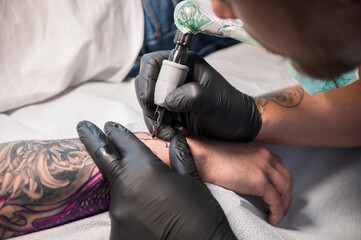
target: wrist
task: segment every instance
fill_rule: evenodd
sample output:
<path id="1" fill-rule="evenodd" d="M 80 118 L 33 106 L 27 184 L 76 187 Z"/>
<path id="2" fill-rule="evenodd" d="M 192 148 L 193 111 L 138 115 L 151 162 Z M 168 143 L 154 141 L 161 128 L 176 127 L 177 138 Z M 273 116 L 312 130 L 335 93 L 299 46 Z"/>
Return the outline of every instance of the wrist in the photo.
<path id="1" fill-rule="evenodd" d="M 254 141 L 258 142 L 267 143 L 272 143 L 274 135 L 274 133 L 270 132 L 270 129 L 272 129 L 272 124 L 274 123 L 275 117 L 274 115 L 266 114 L 264 112 L 263 106 L 261 105 L 263 99 L 259 98 L 255 98 L 255 102 L 259 111 L 261 120 L 261 126 L 257 135 L 255 136 Z"/>
<path id="2" fill-rule="evenodd" d="M 255 97 L 254 100 L 254 102 L 257 108 L 258 112 L 260 116 L 261 125 L 259 131 L 257 135 L 255 136 L 254 141 L 259 142 L 267 142 L 267 138 L 268 140 L 266 129 L 267 131 L 270 122 L 269 121 L 269 116 L 268 114 L 264 114 L 264 111 L 265 99 L 261 97 Z"/>
<path id="3" fill-rule="evenodd" d="M 257 103 L 257 99 L 252 97 L 245 94 L 243 94 L 247 97 L 248 113 L 247 113 L 249 117 L 248 120 L 248 125 L 246 129 L 248 129 L 248 137 L 244 139 L 243 140 L 243 141 L 250 142 L 254 140 L 258 136 L 263 125 L 263 121 L 262 114 Z"/>
<path id="4" fill-rule="evenodd" d="M 199 173 L 203 180 L 204 180 L 204 171 L 207 159 L 208 159 L 208 157 L 209 149 L 207 152 L 206 146 L 202 143 L 200 139 L 188 137 L 186 139 L 188 144 L 190 148 L 196 165 Z"/>
<path id="5" fill-rule="evenodd" d="M 254 141 L 259 142 L 266 143 L 270 143 L 272 138 L 271 138 L 270 134 L 267 133 L 267 129 L 269 129 L 269 127 L 267 127 L 269 124 L 269 122 L 267 118 L 268 117 L 262 116 L 262 125 L 260 130 L 257 136 L 255 137 Z"/>

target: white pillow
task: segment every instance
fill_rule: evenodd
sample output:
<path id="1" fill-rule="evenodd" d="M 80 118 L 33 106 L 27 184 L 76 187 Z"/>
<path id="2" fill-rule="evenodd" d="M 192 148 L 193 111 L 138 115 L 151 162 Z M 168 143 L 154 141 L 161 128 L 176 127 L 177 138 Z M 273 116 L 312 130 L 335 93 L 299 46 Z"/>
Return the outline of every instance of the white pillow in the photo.
<path id="1" fill-rule="evenodd" d="M 33 0 L 29 1 L 13 0 L 0 1 L 0 112 L 1 112 L 46 99 L 59 93 L 69 86 L 73 86 L 90 79 L 113 81 L 121 81 L 126 76 L 138 54 L 142 45 L 144 32 L 144 18 L 141 0 Z"/>

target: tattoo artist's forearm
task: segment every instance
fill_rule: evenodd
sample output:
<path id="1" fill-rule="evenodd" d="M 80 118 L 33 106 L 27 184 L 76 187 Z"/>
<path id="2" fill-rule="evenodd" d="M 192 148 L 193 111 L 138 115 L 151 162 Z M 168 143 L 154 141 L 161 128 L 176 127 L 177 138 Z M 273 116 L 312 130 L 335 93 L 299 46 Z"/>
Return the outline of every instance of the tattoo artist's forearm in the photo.
<path id="1" fill-rule="evenodd" d="M 300 86 L 293 88 L 280 91 L 275 94 L 257 98 L 257 102 L 258 106 L 262 112 L 262 127 L 255 141 L 267 143 L 287 145 L 319 146 L 338 147 L 351 147 L 360 146 L 361 138 L 359 125 L 361 117 L 360 111 L 358 111 L 361 107 L 361 97 L 360 93 L 361 87 L 361 81 L 358 81 L 348 86 L 313 96 L 306 93 Z"/>
<path id="2" fill-rule="evenodd" d="M 294 129 L 294 125 L 298 126 L 295 117 L 297 121 L 302 120 L 298 115 L 302 112 L 303 103 L 307 95 L 301 86 L 295 86 L 295 87 L 282 90 L 278 91 L 262 96 L 255 98 L 255 101 L 260 112 L 262 116 L 262 127 L 257 137 L 256 136 L 256 141 L 270 143 L 285 144 L 286 142 L 291 140 L 288 133 L 289 129 Z"/>
<path id="3" fill-rule="evenodd" d="M 304 95 L 304 91 L 302 87 L 298 86 L 293 88 L 289 89 L 282 90 L 272 93 L 259 97 L 255 97 L 256 104 L 261 114 L 263 115 L 266 110 L 267 106 L 272 103 L 277 105 L 283 108 L 294 108 L 298 106 L 302 102 Z"/>

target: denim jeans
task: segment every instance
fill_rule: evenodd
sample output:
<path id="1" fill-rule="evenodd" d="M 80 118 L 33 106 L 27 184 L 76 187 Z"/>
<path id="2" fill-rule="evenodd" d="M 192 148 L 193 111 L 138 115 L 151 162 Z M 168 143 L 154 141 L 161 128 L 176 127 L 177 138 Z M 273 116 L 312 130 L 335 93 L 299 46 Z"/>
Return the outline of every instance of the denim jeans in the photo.
<path id="1" fill-rule="evenodd" d="M 175 25 L 173 16 L 175 7 L 181 0 L 142 0 L 145 21 L 144 40 L 142 48 L 133 67 L 127 77 L 133 77 L 137 75 L 139 71 L 141 57 L 145 54 L 151 52 L 163 50 L 169 50 L 173 49 L 175 45 L 173 41 L 177 29 Z M 201 34 L 197 34 L 195 42 L 190 50 L 202 56 L 205 56 L 217 50 L 237 43 L 238 41 L 232 39 L 222 38 Z"/>

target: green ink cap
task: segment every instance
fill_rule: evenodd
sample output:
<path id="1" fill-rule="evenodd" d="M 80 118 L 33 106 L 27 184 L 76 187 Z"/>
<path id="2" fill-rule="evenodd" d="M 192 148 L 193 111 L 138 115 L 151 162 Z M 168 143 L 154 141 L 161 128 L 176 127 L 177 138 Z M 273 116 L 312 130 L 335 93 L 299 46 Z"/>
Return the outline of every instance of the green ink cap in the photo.
<path id="1" fill-rule="evenodd" d="M 175 9 L 174 14 L 174 20 L 175 24 L 180 31 L 185 34 L 189 33 L 194 34 L 195 34 L 201 31 L 210 24 L 211 24 L 212 20 L 199 6 L 196 2 L 189 0 L 187 1 L 183 1 L 178 4 Z"/>

